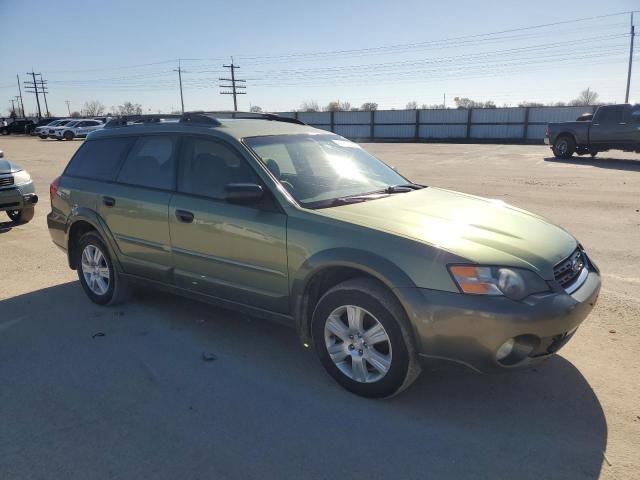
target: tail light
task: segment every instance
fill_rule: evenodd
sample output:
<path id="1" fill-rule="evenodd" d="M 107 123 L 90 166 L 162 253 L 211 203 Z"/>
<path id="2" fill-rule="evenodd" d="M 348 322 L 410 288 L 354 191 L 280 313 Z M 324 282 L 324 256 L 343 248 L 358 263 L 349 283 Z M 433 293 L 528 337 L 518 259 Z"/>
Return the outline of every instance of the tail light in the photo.
<path id="1" fill-rule="evenodd" d="M 61 177 L 57 177 L 51 182 L 49 190 L 50 196 L 50 200 L 53 201 L 53 199 L 57 192 L 59 185 Z"/>

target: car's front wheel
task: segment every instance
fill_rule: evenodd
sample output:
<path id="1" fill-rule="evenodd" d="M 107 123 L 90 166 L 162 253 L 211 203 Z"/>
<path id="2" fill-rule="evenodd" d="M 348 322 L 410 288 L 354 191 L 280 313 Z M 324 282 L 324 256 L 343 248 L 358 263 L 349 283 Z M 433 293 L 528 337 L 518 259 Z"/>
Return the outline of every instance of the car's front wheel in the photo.
<path id="1" fill-rule="evenodd" d="M 71 131 L 65 131 L 63 135 L 65 140 L 73 140 L 74 136 L 74 133 Z"/>
<path id="2" fill-rule="evenodd" d="M 114 266 L 108 250 L 100 236 L 95 232 L 88 232 L 80 238 L 79 244 L 75 250 L 76 257 L 75 262 L 80 282 L 87 296 L 95 303 L 101 305 L 115 304 L 124 300 L 128 292 L 128 288 L 124 280 L 119 274 Z"/>
<path id="3" fill-rule="evenodd" d="M 405 314 L 395 297 L 382 285 L 372 279 L 358 278 L 341 283 L 329 290 L 319 301 L 314 312 L 312 322 L 312 334 L 315 348 L 323 365 L 329 374 L 346 389 L 361 396 L 376 398 L 393 396 L 410 385 L 420 372 Z"/>

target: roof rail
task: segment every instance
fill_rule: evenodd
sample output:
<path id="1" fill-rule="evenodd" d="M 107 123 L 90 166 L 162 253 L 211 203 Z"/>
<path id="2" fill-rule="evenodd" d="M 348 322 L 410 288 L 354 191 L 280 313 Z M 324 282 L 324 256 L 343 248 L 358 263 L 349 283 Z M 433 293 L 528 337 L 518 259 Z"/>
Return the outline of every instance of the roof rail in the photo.
<path id="1" fill-rule="evenodd" d="M 208 111 L 206 112 L 192 112 L 195 113 L 206 114 L 206 115 L 221 119 L 229 118 L 234 119 L 259 119 L 271 121 L 275 121 L 305 125 L 305 123 L 295 118 L 288 117 L 284 117 L 275 113 L 259 112 L 228 111 Z"/>
<path id="2" fill-rule="evenodd" d="M 303 122 L 294 118 L 284 117 L 271 113 L 240 112 L 230 111 L 194 111 L 181 114 L 157 114 L 125 115 L 114 117 L 106 123 L 105 128 L 113 128 L 134 125 L 156 123 L 161 123 L 167 120 L 182 123 L 194 123 L 212 126 L 218 126 L 222 124 L 217 119 L 257 119 L 305 125 Z"/>

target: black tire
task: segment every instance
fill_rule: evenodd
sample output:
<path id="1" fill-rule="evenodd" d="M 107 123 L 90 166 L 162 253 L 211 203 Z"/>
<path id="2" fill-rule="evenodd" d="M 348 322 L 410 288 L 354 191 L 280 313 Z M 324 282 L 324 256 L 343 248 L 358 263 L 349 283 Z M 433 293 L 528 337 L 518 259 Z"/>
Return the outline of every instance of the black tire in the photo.
<path id="1" fill-rule="evenodd" d="M 63 136 L 65 140 L 73 140 L 74 136 L 74 133 L 71 131 L 65 131 Z"/>
<path id="2" fill-rule="evenodd" d="M 344 388 L 360 396 L 372 398 L 386 398 L 397 394 L 412 384 L 421 371 L 405 313 L 398 301 L 385 286 L 372 279 L 364 278 L 356 278 L 337 285 L 324 294 L 315 307 L 312 320 L 312 336 L 315 349 L 324 368 Z M 387 372 L 380 378 L 369 383 L 354 380 L 339 369 L 330 356 L 325 338 L 325 326 L 331 314 L 346 305 L 359 307 L 376 319 L 384 328 L 390 342 L 391 362 Z M 368 375 L 373 369 L 370 363 L 365 363 Z M 350 356 L 354 357 L 356 353 L 349 345 Z M 351 360 L 348 355 L 342 363 Z M 364 347 L 373 348 L 365 343 Z"/>
<path id="3" fill-rule="evenodd" d="M 556 158 L 566 159 L 570 158 L 576 150 L 576 145 L 575 141 L 572 136 L 567 135 L 563 135 L 558 137 L 554 143 L 553 148 L 553 153 Z"/>
<path id="4" fill-rule="evenodd" d="M 46 139 L 49 138 L 45 135 L 40 135 L 38 136 L 42 139 Z"/>
<path id="5" fill-rule="evenodd" d="M 80 282 L 86 294 L 90 300 L 99 305 L 114 305 L 124 302 L 129 298 L 130 290 L 126 282 L 122 277 L 114 266 L 108 250 L 105 244 L 97 232 L 91 231 L 82 236 L 74 252 L 75 257 L 74 260 Z M 109 272 L 109 281 L 107 291 L 103 294 L 98 294 L 94 292 L 88 284 L 83 271 L 82 255 L 85 248 L 90 245 L 100 250 L 106 262 Z"/>
<path id="6" fill-rule="evenodd" d="M 598 153 L 598 151 L 590 151 L 590 154 L 591 158 L 595 158 Z"/>
<path id="7" fill-rule="evenodd" d="M 24 224 L 28 222 L 33 218 L 34 214 L 34 210 L 33 206 L 28 208 L 25 208 L 21 210 L 11 210 L 7 211 L 8 216 L 14 223 L 19 224 Z"/>
<path id="8" fill-rule="evenodd" d="M 0 134 L 3 135 L 9 135 L 10 132 L 9 131 L 7 128 L 4 128 L 0 130 Z"/>

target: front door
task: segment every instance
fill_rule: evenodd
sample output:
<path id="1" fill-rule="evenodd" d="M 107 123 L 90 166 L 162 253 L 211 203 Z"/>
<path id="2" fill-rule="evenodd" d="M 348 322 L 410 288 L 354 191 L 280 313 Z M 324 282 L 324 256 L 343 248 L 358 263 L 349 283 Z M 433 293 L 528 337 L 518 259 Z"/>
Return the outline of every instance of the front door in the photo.
<path id="1" fill-rule="evenodd" d="M 224 200 L 224 187 L 230 183 L 261 183 L 257 174 L 237 150 L 225 143 L 201 137 L 183 137 L 179 156 L 177 193 L 173 195 L 169 208 L 169 224 L 175 270 L 174 274 L 177 285 L 183 288 L 271 311 L 285 313 L 289 311 L 286 242 L 286 215 L 281 212 L 268 192 L 263 201 L 252 205 L 231 204 Z"/>

